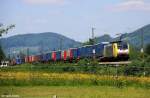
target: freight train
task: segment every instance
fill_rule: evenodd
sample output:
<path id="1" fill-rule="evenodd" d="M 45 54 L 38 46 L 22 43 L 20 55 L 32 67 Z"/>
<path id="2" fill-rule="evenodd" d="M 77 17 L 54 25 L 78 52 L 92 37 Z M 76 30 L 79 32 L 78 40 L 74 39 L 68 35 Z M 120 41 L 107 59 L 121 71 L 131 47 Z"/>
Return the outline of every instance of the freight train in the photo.
<path id="1" fill-rule="evenodd" d="M 23 57 L 25 58 L 21 58 L 18 56 L 17 58 L 13 59 L 12 60 L 14 64 L 30 63 L 37 62 L 47 62 L 54 61 L 52 62 L 61 61 L 67 61 L 71 62 L 73 61 L 77 61 L 81 59 L 88 58 L 93 58 L 97 59 L 101 61 L 109 61 L 124 60 L 128 60 L 129 58 L 129 52 L 130 54 L 129 48 L 129 44 L 127 42 L 121 41 L 117 41 L 115 42 L 109 42 L 101 43 L 93 45 L 88 45 L 76 48 L 70 48 L 66 50 L 53 51 L 46 53 L 38 55 L 32 55 Z"/>

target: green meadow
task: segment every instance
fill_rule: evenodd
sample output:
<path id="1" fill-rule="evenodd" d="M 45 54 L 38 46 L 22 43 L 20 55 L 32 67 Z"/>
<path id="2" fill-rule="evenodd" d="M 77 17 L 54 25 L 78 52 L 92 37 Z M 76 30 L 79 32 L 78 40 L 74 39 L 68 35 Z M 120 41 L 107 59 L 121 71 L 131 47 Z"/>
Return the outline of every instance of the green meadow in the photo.
<path id="1" fill-rule="evenodd" d="M 107 86 L 32 86 L 23 86 L 19 87 L 15 86 L 2 86 L 4 87 L 0 87 L 0 93 L 1 97 L 4 97 L 4 95 L 12 95 L 21 98 L 56 98 L 54 97 L 56 94 L 57 98 L 149 98 L 150 90 L 150 89 L 137 88 L 133 87 L 119 88 Z"/>

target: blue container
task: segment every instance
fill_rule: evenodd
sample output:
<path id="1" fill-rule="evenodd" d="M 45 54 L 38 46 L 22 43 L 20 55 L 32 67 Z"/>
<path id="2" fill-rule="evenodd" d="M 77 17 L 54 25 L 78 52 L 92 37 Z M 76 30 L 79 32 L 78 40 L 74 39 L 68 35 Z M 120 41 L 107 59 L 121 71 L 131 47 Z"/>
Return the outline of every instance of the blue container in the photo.
<path id="1" fill-rule="evenodd" d="M 95 56 L 98 57 L 102 57 L 103 56 L 104 46 L 107 44 L 100 43 L 99 44 L 93 45 L 84 46 L 77 49 L 77 56 L 81 58 L 90 58 L 95 54 Z M 93 52 L 95 51 L 95 53 Z"/>
<path id="2" fill-rule="evenodd" d="M 61 51 L 56 51 L 56 60 L 61 60 Z"/>
<path id="3" fill-rule="evenodd" d="M 40 57 L 40 61 L 45 62 L 46 60 L 46 55 L 45 54 L 41 54 Z"/>
<path id="4" fill-rule="evenodd" d="M 78 57 L 78 49 L 76 48 L 72 48 L 71 50 L 72 54 L 72 58 L 75 59 L 79 58 Z"/>
<path id="5" fill-rule="evenodd" d="M 103 55 L 104 48 L 105 44 L 100 43 L 95 45 L 94 44 L 96 55 L 95 53 L 96 57 L 102 57 Z"/>
<path id="6" fill-rule="evenodd" d="M 91 58 L 93 56 L 93 52 L 94 46 L 90 45 L 88 46 L 86 46 L 78 48 L 78 56 L 81 58 Z"/>
<path id="7" fill-rule="evenodd" d="M 22 64 L 22 59 L 20 58 L 16 58 L 16 64 Z"/>
<path id="8" fill-rule="evenodd" d="M 23 64 L 25 62 L 25 58 L 20 56 L 17 56 L 16 58 L 15 56 L 16 64 Z"/>
<path id="9" fill-rule="evenodd" d="M 92 46 L 86 46 L 85 49 L 85 57 L 90 58 L 93 56 L 93 52 L 94 46 L 90 45 Z"/>
<path id="10" fill-rule="evenodd" d="M 77 58 L 80 58 L 80 52 L 78 47 L 77 50 Z"/>
<path id="11" fill-rule="evenodd" d="M 52 60 L 51 59 L 51 53 L 45 53 L 47 54 L 43 54 L 39 57 L 42 59 L 40 60 L 44 62 Z"/>
<path id="12" fill-rule="evenodd" d="M 45 54 L 46 61 L 50 61 L 51 59 L 51 53 L 46 53 L 48 54 Z"/>
<path id="13" fill-rule="evenodd" d="M 82 47 L 78 48 L 78 55 L 80 58 L 84 58 L 86 54 L 86 50 L 85 47 Z"/>
<path id="14" fill-rule="evenodd" d="M 79 58 L 83 58 L 82 54 L 83 48 L 84 47 L 80 47 L 79 49 L 78 47 L 78 52 L 77 53 Z"/>
<path id="15" fill-rule="evenodd" d="M 47 61 L 46 54 L 43 55 L 43 60 L 46 61 Z"/>

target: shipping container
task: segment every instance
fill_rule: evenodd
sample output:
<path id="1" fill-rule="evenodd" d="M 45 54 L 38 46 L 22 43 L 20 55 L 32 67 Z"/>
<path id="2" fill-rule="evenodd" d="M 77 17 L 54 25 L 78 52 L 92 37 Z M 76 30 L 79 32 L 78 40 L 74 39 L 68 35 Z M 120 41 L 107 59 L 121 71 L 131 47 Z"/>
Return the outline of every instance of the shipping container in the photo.
<path id="1" fill-rule="evenodd" d="M 95 47 L 92 45 L 87 45 L 89 46 L 85 46 L 84 55 L 84 57 L 89 58 L 93 57 L 93 56 L 95 53 Z"/>
<path id="2" fill-rule="evenodd" d="M 56 59 L 57 61 L 61 60 L 61 51 L 56 51 Z"/>
<path id="3" fill-rule="evenodd" d="M 78 57 L 78 49 L 77 48 L 73 48 L 72 47 L 71 52 L 72 59 L 77 59 Z"/>
<path id="4" fill-rule="evenodd" d="M 46 61 L 46 56 L 47 55 L 43 54 L 41 56 L 41 61 L 44 62 Z"/>
<path id="5" fill-rule="evenodd" d="M 16 58 L 16 64 L 22 64 L 22 60 L 20 58 Z"/>
<path id="6" fill-rule="evenodd" d="M 78 49 L 76 48 L 71 48 L 67 50 L 67 59 L 70 60 L 77 59 L 78 57 Z"/>
<path id="7" fill-rule="evenodd" d="M 67 60 L 73 59 L 72 58 L 72 54 L 71 49 L 68 49 L 67 52 Z"/>
<path id="8" fill-rule="evenodd" d="M 55 61 L 56 61 L 56 51 L 53 51 L 52 54 L 52 60 Z"/>
<path id="9" fill-rule="evenodd" d="M 67 60 L 67 52 L 68 51 L 64 50 L 62 51 L 61 52 L 61 59 L 65 61 Z"/>
<path id="10" fill-rule="evenodd" d="M 78 59 L 82 58 L 82 53 L 81 55 L 82 51 L 82 47 L 79 47 L 77 52 L 78 56 Z"/>
<path id="11" fill-rule="evenodd" d="M 36 57 L 32 55 L 31 58 L 31 62 L 35 62 L 36 61 Z"/>
<path id="12" fill-rule="evenodd" d="M 46 54 L 46 59 L 47 61 L 51 61 L 52 59 L 51 55 L 52 53 L 51 52 Z"/>
<path id="13" fill-rule="evenodd" d="M 37 55 L 32 55 L 31 58 L 31 62 L 38 62 L 39 60 L 39 56 Z"/>
<path id="14" fill-rule="evenodd" d="M 32 63 L 32 56 L 27 57 L 29 58 L 29 61 L 27 62 Z"/>
<path id="15" fill-rule="evenodd" d="M 96 53 L 95 55 L 98 59 L 98 57 L 102 57 L 103 56 L 104 46 L 107 44 L 100 43 L 98 44 L 97 44 L 93 47 L 95 47 L 95 51 Z"/>
<path id="16" fill-rule="evenodd" d="M 24 58 L 19 56 L 17 56 L 16 59 L 16 64 L 21 64 L 25 62 Z"/>
<path id="17" fill-rule="evenodd" d="M 41 55 L 41 59 L 43 62 L 47 62 L 51 60 L 52 60 L 52 53 L 46 53 Z"/>
<path id="18" fill-rule="evenodd" d="M 93 53 L 93 51 L 94 47 L 90 45 L 86 46 L 80 47 L 78 49 L 78 57 L 83 58 L 92 57 Z"/>
<path id="19" fill-rule="evenodd" d="M 25 63 L 29 63 L 29 56 L 25 56 Z"/>

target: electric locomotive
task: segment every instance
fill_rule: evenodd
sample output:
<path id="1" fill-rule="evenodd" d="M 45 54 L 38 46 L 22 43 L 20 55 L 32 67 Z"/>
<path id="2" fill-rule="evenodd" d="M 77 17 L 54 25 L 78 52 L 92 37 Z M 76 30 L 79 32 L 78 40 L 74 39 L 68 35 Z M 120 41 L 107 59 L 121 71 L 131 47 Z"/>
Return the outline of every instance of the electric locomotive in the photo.
<path id="1" fill-rule="evenodd" d="M 110 42 L 110 43 L 105 45 L 104 47 L 103 56 L 102 58 L 107 58 L 113 60 L 128 60 L 129 58 L 129 51 L 130 53 L 129 48 L 129 44 L 126 42 L 122 41 L 118 41 L 116 42 Z"/>

